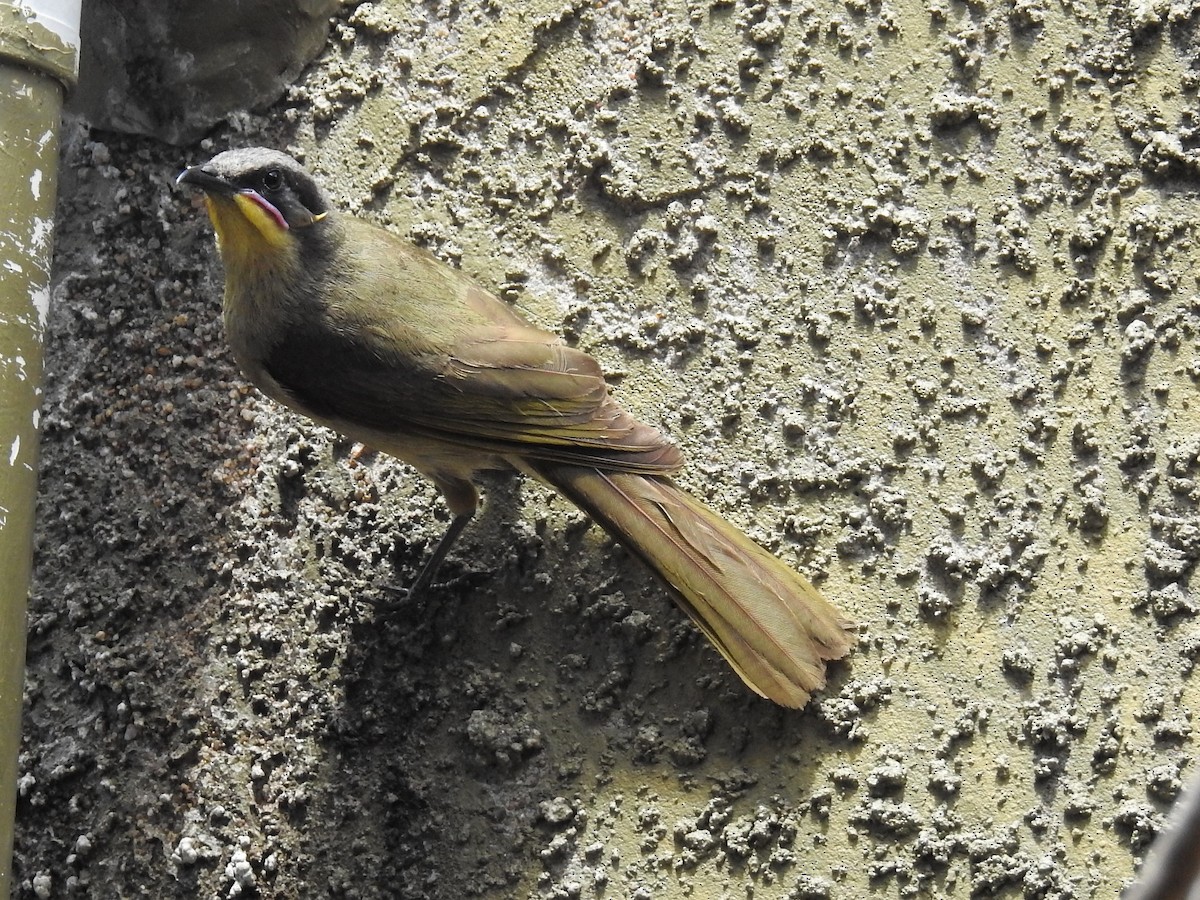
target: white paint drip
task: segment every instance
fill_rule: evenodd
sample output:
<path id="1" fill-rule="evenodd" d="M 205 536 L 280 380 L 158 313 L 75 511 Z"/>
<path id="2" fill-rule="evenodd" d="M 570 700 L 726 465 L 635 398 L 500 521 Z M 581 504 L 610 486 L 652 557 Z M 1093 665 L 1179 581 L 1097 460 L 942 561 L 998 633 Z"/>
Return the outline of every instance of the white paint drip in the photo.
<path id="1" fill-rule="evenodd" d="M 41 185 L 43 174 L 42 169 L 35 169 L 31 176 L 30 186 L 32 195 L 35 200 L 40 200 L 41 192 Z"/>
<path id="2" fill-rule="evenodd" d="M 42 286 L 31 291 L 31 300 L 37 313 L 39 331 L 44 332 L 48 321 L 51 298 L 51 293 L 48 286 Z"/>
<path id="3" fill-rule="evenodd" d="M 19 435 L 14 437 L 9 456 L 9 465 L 11 466 L 15 464 L 19 453 L 21 440 Z"/>
<path id="4" fill-rule="evenodd" d="M 49 243 L 53 233 L 53 219 L 34 217 L 31 235 L 32 246 L 37 249 L 46 251 L 46 255 L 49 255 Z"/>

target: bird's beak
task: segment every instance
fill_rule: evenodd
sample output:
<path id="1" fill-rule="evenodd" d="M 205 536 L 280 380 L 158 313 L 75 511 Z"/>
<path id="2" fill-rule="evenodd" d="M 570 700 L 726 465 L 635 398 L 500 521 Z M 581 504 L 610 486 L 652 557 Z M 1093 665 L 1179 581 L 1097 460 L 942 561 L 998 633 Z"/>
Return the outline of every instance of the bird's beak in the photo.
<path id="1" fill-rule="evenodd" d="M 188 167 L 176 179 L 177 185 L 191 185 L 204 191 L 209 201 L 210 215 L 214 215 L 212 204 L 213 199 L 233 202 L 249 220 L 256 221 L 256 216 L 250 207 L 256 207 L 267 215 L 281 231 L 287 231 L 289 226 L 281 211 L 255 190 L 235 187 L 232 183 L 216 174 L 206 165 Z"/>
<path id="2" fill-rule="evenodd" d="M 237 192 L 234 186 L 203 165 L 188 167 L 176 178 L 176 185 L 191 185 L 199 188 L 209 194 L 231 195 Z"/>

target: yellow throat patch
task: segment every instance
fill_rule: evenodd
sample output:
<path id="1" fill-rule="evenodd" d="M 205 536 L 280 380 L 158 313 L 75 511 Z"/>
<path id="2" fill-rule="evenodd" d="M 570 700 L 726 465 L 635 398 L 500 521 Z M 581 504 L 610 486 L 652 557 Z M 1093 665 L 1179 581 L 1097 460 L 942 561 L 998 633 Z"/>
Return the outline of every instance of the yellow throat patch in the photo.
<path id="1" fill-rule="evenodd" d="M 295 263 L 296 241 L 290 231 L 250 196 L 238 193 L 229 197 L 206 195 L 205 200 L 207 209 L 215 230 L 219 249 L 227 271 L 227 276 L 277 268 Z"/>

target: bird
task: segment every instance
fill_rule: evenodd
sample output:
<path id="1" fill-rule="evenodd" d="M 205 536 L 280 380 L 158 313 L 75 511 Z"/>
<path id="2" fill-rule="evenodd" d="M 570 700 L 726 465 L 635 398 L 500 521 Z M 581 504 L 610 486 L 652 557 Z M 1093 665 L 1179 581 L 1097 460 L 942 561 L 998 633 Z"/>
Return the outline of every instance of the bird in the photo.
<path id="1" fill-rule="evenodd" d="M 227 341 L 245 376 L 268 397 L 362 444 L 405 461 L 434 484 L 453 518 L 409 590 L 425 589 L 481 502 L 475 478 L 491 471 L 520 471 L 560 493 L 646 564 L 749 688 L 781 706 L 800 709 L 826 681 L 826 663 L 848 654 L 855 626 L 804 578 L 671 479 L 684 463 L 680 449 L 656 428 L 623 409 L 610 392 L 596 359 L 534 324 L 460 271 L 381 226 L 336 209 L 312 175 L 292 157 L 272 148 L 229 149 L 181 172 L 176 181 L 202 191 L 226 277 L 222 312 Z"/>

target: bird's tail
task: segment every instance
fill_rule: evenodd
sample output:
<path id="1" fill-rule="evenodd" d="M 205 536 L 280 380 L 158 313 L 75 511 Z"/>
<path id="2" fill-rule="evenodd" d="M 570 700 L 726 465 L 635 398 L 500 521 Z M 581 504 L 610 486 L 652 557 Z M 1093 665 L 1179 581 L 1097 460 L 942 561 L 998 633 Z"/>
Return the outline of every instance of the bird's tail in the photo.
<path id="1" fill-rule="evenodd" d="M 665 476 L 605 471 L 573 465 L 525 459 L 526 466 L 596 520 L 611 535 L 646 562 L 673 591 L 675 598 L 751 689 L 786 707 L 800 708 L 825 681 L 825 661 L 842 657 L 850 650 L 849 622 L 806 580 Z"/>

